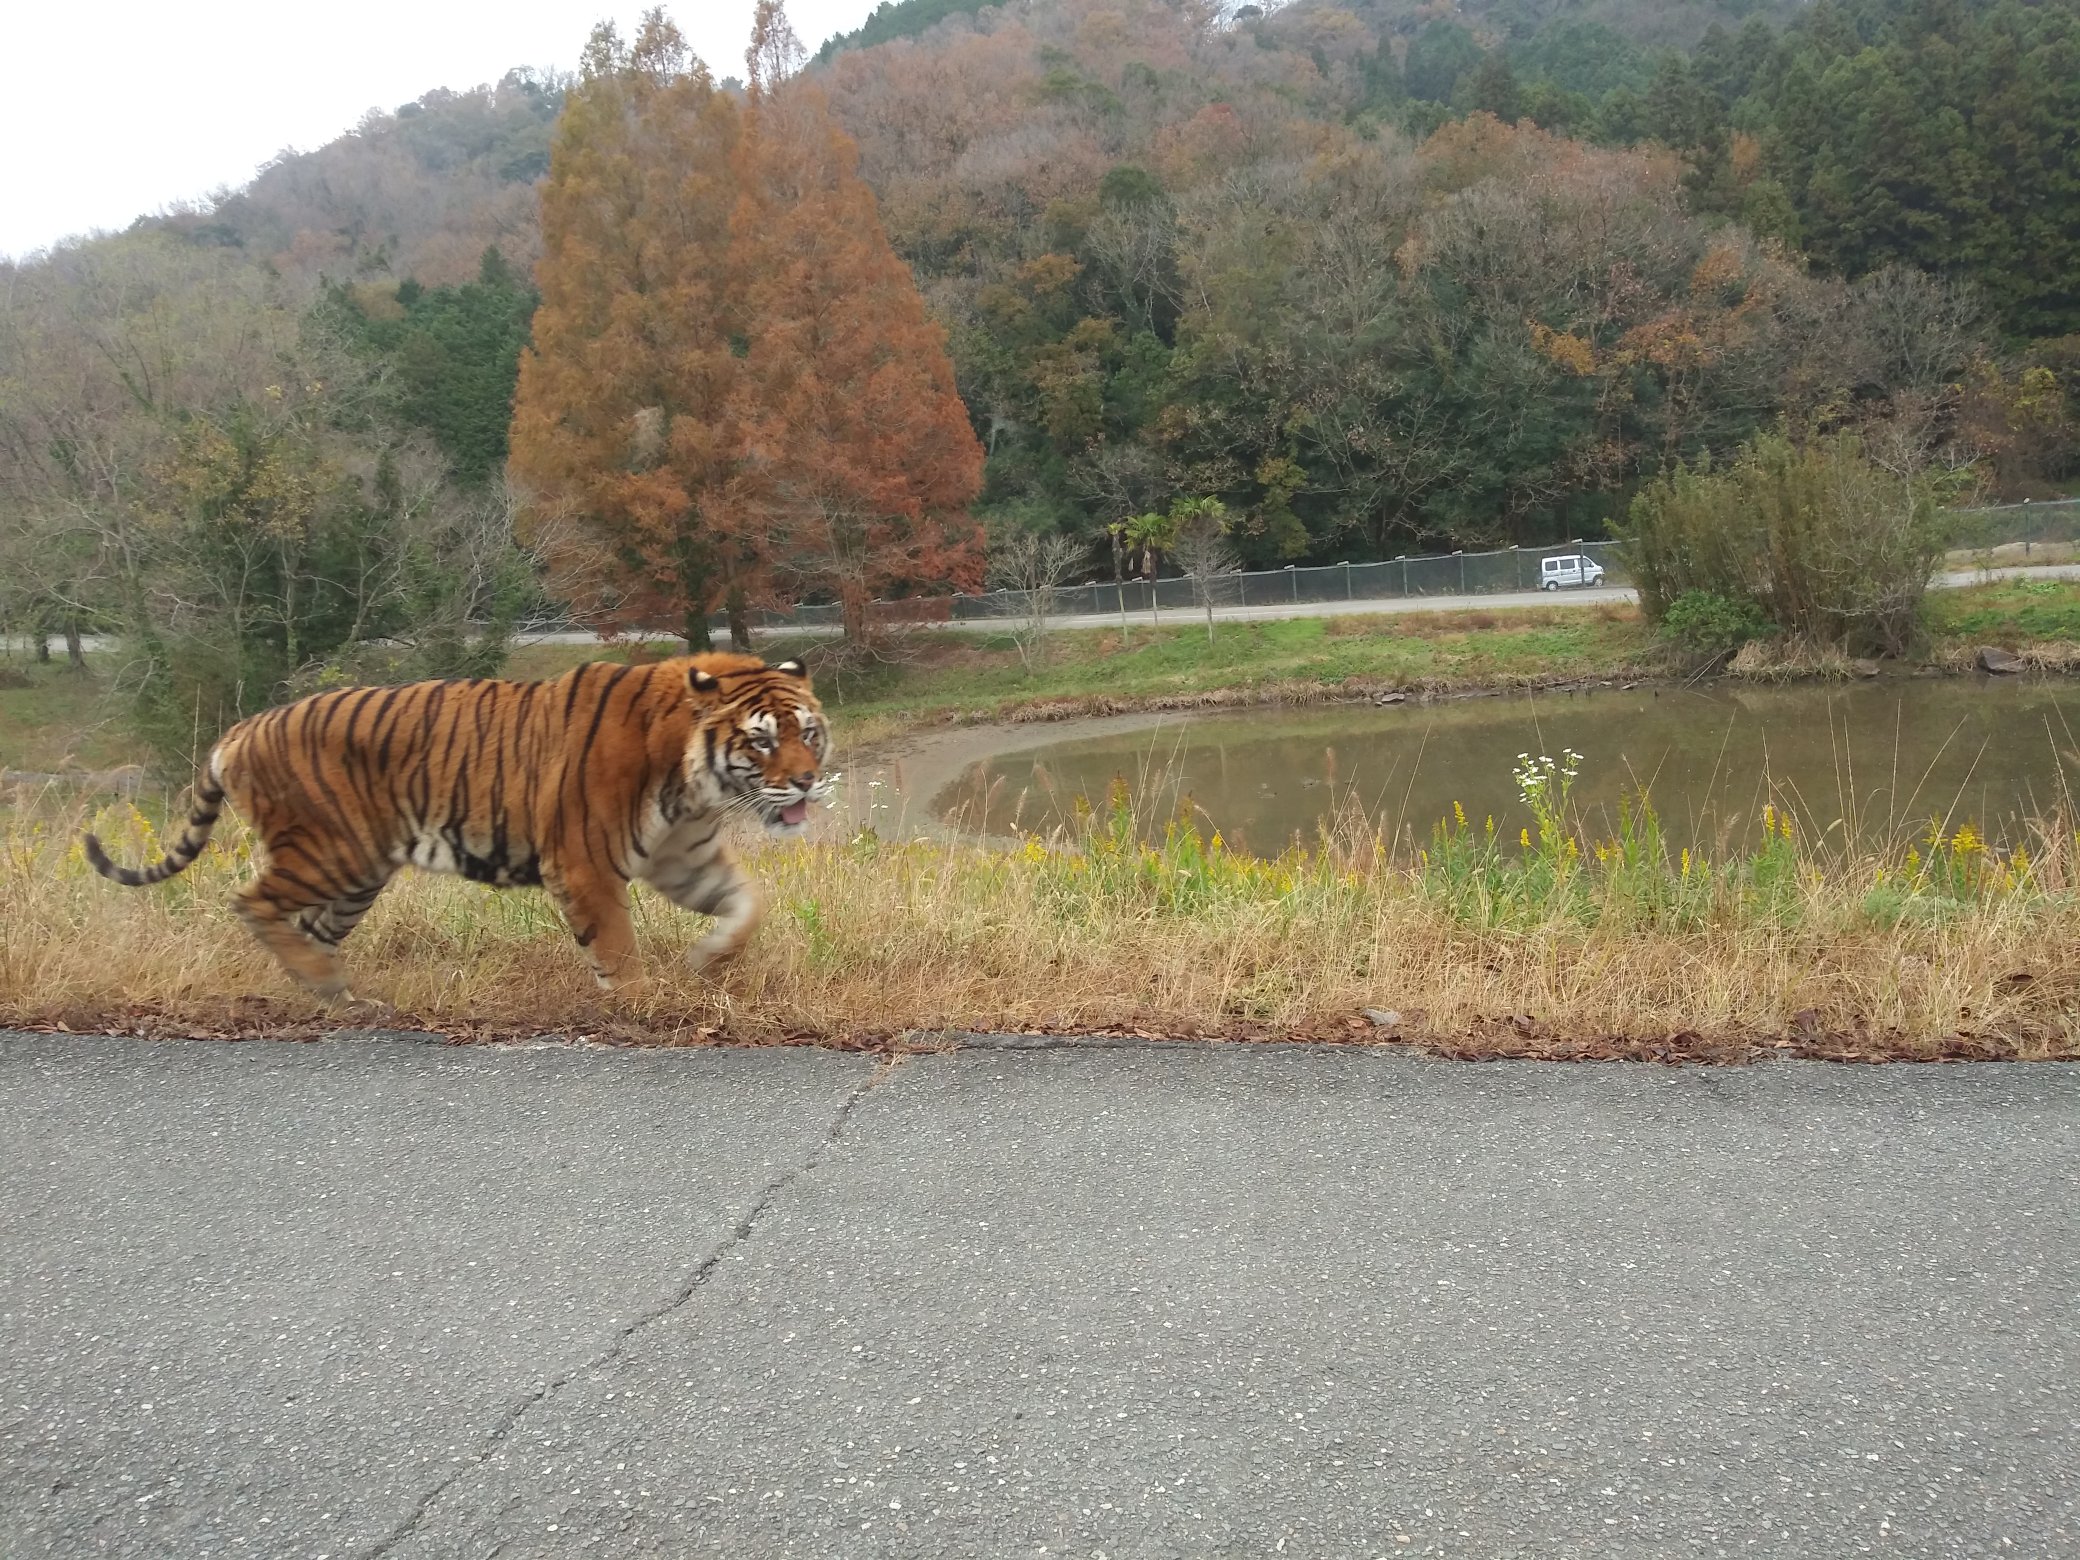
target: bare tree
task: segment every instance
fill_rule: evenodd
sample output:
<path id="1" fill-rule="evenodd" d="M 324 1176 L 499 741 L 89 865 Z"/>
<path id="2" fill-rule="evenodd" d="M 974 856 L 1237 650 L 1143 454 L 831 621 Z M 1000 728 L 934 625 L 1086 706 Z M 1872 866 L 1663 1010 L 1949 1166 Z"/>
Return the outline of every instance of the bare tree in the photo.
<path id="1" fill-rule="evenodd" d="M 1217 598 L 1224 601 L 1237 594 L 1230 587 L 1241 570 L 1241 561 L 1228 540 L 1226 508 L 1216 499 L 1205 499 L 1183 502 L 1175 512 L 1178 521 L 1169 547 L 1172 559 L 1191 583 L 1195 600 L 1205 613 L 1209 645 L 1214 641 L 1214 608 Z"/>
<path id="2" fill-rule="evenodd" d="M 1013 636 L 1027 672 L 1044 658 L 1044 640 L 1057 589 L 1083 561 L 1086 547 L 1068 534 L 1020 529 L 999 536 L 990 548 L 988 575 L 993 586 L 1020 594 L 1019 626 Z"/>
<path id="3" fill-rule="evenodd" d="M 1182 301 L 1174 258 L 1177 236 L 1177 220 L 1168 199 L 1158 198 L 1106 210 L 1091 226 L 1085 241 L 1094 259 L 1129 312 L 1133 328 L 1154 332 L 1163 318 L 1174 313 Z"/>
<path id="4" fill-rule="evenodd" d="M 1888 265 L 1852 284 L 1847 290 L 1848 314 L 1860 338 L 1876 390 L 1934 396 L 1950 392 L 1986 342 L 1986 310 L 1975 290 L 1969 284 L 1943 280 L 1905 266 Z"/>

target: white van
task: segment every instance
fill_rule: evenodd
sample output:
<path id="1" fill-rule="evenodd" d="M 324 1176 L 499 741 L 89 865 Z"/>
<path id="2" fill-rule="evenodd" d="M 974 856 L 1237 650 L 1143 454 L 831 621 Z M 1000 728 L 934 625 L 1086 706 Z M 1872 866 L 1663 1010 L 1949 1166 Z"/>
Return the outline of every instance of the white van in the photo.
<path id="1" fill-rule="evenodd" d="M 1585 555 L 1575 554 L 1546 557 L 1540 561 L 1540 588 L 1548 591 L 1557 590 L 1564 586 L 1593 586 L 1601 583 L 1605 574 L 1603 566 Z"/>

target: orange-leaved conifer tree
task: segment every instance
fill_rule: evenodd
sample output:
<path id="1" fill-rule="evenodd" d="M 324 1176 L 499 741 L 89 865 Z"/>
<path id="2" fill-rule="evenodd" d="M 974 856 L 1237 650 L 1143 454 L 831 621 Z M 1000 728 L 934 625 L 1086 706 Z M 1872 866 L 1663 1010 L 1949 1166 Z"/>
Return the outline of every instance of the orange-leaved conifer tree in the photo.
<path id="1" fill-rule="evenodd" d="M 777 587 L 835 595 L 848 639 L 869 633 L 868 603 L 878 594 L 977 588 L 983 571 L 983 536 L 968 508 L 980 489 L 983 454 L 958 395 L 942 329 L 929 318 L 912 276 L 887 239 L 871 192 L 856 171 L 857 153 L 816 86 L 796 74 L 802 53 L 778 0 L 759 0 L 747 59 L 749 83 L 738 150 L 738 195 L 731 268 L 743 290 L 742 357 L 732 417 L 743 438 L 736 490 L 741 515 L 761 523 Z"/>
<path id="2" fill-rule="evenodd" d="M 724 503 L 741 441 L 728 415 L 736 390 L 739 299 L 729 264 L 740 115 L 660 10 L 651 10 L 630 46 L 607 23 L 594 30 L 557 131 L 542 199 L 543 252 L 536 275 L 542 299 L 520 370 L 511 443 L 511 470 L 530 494 L 530 539 L 546 558 L 552 587 L 589 620 L 609 631 L 670 623 L 694 650 L 709 646 L 709 612 L 727 600 L 741 632 L 741 605 L 761 567 L 756 546 Z"/>

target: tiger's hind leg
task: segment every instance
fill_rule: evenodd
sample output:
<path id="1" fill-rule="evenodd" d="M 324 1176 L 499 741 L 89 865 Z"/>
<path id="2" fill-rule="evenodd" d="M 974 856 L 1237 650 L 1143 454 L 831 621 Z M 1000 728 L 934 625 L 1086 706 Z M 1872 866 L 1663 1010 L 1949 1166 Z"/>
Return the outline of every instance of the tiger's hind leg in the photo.
<path id="1" fill-rule="evenodd" d="M 320 948 L 332 951 L 336 972 L 339 967 L 338 949 L 369 911 L 388 882 L 386 878 L 367 887 L 299 913 L 297 921 L 307 937 Z M 347 992 L 342 984 L 341 995 L 374 1016 L 394 1015 L 396 1010 L 390 1003 Z"/>
<path id="2" fill-rule="evenodd" d="M 347 993 L 336 945 L 359 920 L 380 890 L 355 890 L 343 897 L 331 886 L 321 888 L 271 862 L 233 897 L 233 908 L 256 938 L 274 955 L 289 975 L 320 998 L 334 999 Z"/>
<path id="3" fill-rule="evenodd" d="M 592 872 L 565 875 L 544 871 L 543 883 L 565 918 L 588 961 L 599 986 L 608 991 L 628 991 L 640 984 L 641 975 L 625 880 Z"/>
<path id="4" fill-rule="evenodd" d="M 387 884 L 387 878 L 361 890 L 299 912 L 297 920 L 303 931 L 317 943 L 336 950 L 363 919 Z"/>

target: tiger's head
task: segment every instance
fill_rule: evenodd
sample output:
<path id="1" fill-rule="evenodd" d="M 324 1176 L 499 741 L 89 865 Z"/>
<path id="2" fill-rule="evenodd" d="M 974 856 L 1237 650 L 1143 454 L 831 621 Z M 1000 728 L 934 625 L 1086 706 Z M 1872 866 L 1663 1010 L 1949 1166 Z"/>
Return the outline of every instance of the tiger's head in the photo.
<path id="1" fill-rule="evenodd" d="M 770 834 L 786 837 L 803 832 L 809 803 L 827 801 L 833 786 L 824 769 L 830 746 L 828 725 L 802 662 L 791 659 L 771 666 L 750 656 L 714 655 L 699 657 L 688 675 L 700 712 L 688 764 L 702 763 L 722 790 L 724 804 L 758 812 Z"/>

